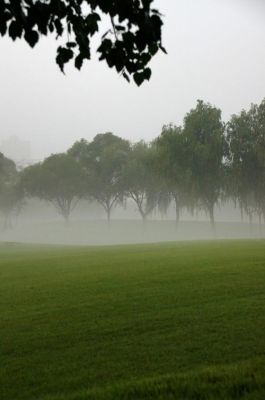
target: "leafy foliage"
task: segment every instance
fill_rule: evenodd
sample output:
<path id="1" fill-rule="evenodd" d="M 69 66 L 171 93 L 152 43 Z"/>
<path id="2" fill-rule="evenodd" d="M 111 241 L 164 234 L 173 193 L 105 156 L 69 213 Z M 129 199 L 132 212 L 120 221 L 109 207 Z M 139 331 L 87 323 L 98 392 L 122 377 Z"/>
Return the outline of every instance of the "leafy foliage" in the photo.
<path id="1" fill-rule="evenodd" d="M 96 135 L 92 142 L 89 143 L 84 140 L 75 143 L 69 151 L 69 153 L 77 159 L 82 167 L 86 172 L 86 179 L 87 195 L 98 201 L 107 213 L 108 222 L 110 219 L 110 215 L 112 210 L 118 203 L 122 201 L 124 193 L 123 178 L 123 169 L 126 162 L 130 150 L 130 146 L 129 142 L 109 132 Z"/>
<path id="2" fill-rule="evenodd" d="M 252 105 L 248 111 L 244 110 L 238 115 L 233 115 L 227 125 L 222 121 L 221 110 L 208 103 L 198 100 L 196 107 L 185 116 L 183 126 L 165 125 L 159 137 L 150 143 L 140 142 L 134 144 L 109 132 L 96 135 L 91 142 L 82 139 L 74 144 L 66 154 L 59 154 L 49 157 L 42 163 L 31 166 L 23 172 L 23 181 L 28 195 L 35 196 L 52 202 L 63 216 L 67 219 L 76 202 L 80 197 L 98 202 L 104 209 L 109 221 L 113 208 L 119 204 L 126 205 L 126 199 L 130 198 L 134 201 L 143 220 L 156 210 L 165 214 L 170 204 L 174 201 L 177 224 L 183 209 L 191 213 L 202 210 L 208 214 L 213 228 L 215 224 L 215 207 L 230 199 L 240 206 L 242 215 L 247 214 L 251 222 L 253 216 L 258 216 L 260 223 L 265 217 L 265 100 L 259 105 Z M 19 181 L 14 163 L 0 154 L 0 196 L 6 194 L 5 206 L 15 204 L 15 199 L 19 200 L 19 186 L 16 190 L 12 185 Z M 14 200 L 14 204 L 8 197 L 8 192 Z"/>
<path id="3" fill-rule="evenodd" d="M 241 208 L 251 219 L 254 212 L 265 217 L 265 103 L 264 99 L 260 105 L 252 105 L 249 111 L 244 110 L 238 115 L 233 115 L 227 126 L 228 141 L 229 145 L 230 187 L 231 194 L 239 203 Z"/>
<path id="4" fill-rule="evenodd" d="M 12 224 L 12 215 L 17 215 L 20 211 L 23 204 L 24 193 L 20 183 L 20 178 L 18 173 L 16 167 L 15 163 L 11 160 L 7 158 L 0 152 L 0 211 L 4 216 L 4 228 L 11 228 Z"/>
<path id="5" fill-rule="evenodd" d="M 32 48 L 37 44 L 41 36 L 55 35 L 62 38 L 66 42 L 58 47 L 56 61 L 61 70 L 64 71 L 64 66 L 72 59 L 77 70 L 81 68 L 84 61 L 91 59 L 91 39 L 99 32 L 103 14 L 109 18 L 111 28 L 103 34 L 100 45 L 97 50 L 99 54 L 99 60 L 104 60 L 110 68 L 115 68 L 117 72 L 122 74 L 125 79 L 130 80 L 130 75 L 132 75 L 137 85 L 141 85 L 144 80 L 149 80 L 151 76 L 151 70 L 147 65 L 159 49 L 165 52 L 161 40 L 161 31 L 162 23 L 161 16 L 158 10 L 152 8 L 153 0 L 81 0 L 77 1 L 69 0 L 24 0 L 20 1 L 14 0 L 0 0 L 0 32 L 2 36 L 9 35 L 13 40 L 24 39 Z"/>
<path id="6" fill-rule="evenodd" d="M 23 172 L 22 182 L 27 194 L 31 196 L 46 200 L 52 203 L 60 214 L 67 220 L 75 207 L 78 201 L 82 196 L 84 192 L 83 175 L 78 163 L 69 155 L 63 154 L 50 155 L 44 162 L 26 168 Z"/>
<path id="7" fill-rule="evenodd" d="M 175 203 L 176 215 L 176 223 L 179 223 L 180 212 L 183 207 L 190 209 L 194 208 L 191 186 L 191 172 L 189 164 L 187 162 L 187 151 L 185 137 L 182 128 L 170 124 L 163 127 L 161 135 L 154 141 L 154 145 L 156 146 L 158 159 L 157 162 L 157 171 L 165 185 L 164 190 L 164 194 L 168 194 L 161 197 L 162 204 L 160 205 L 167 207 L 170 203 L 171 199 L 173 199 Z"/>
<path id="8" fill-rule="evenodd" d="M 221 110 L 218 109 L 198 99 L 196 108 L 191 110 L 186 116 L 184 120 L 184 131 L 187 153 L 187 162 L 191 171 L 192 189 L 192 193 L 198 204 L 208 212 L 210 216 L 211 222 L 214 228 L 214 207 L 220 197 L 223 188 L 224 164 L 224 158 L 226 154 L 225 126 L 221 118 Z"/>
<path id="9" fill-rule="evenodd" d="M 162 193 L 162 185 L 160 182 L 159 177 L 154 167 L 156 159 L 152 147 L 148 146 L 145 142 L 141 141 L 133 145 L 125 168 L 123 177 L 125 190 L 128 197 L 133 199 L 143 220 L 145 221 L 147 217 L 154 209 L 158 203 Z"/>

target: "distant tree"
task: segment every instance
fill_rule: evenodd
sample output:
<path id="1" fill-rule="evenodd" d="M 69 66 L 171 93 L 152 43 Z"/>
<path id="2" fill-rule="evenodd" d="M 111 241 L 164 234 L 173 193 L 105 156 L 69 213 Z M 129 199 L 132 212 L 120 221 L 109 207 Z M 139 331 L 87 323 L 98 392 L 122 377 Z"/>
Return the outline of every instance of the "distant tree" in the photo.
<path id="1" fill-rule="evenodd" d="M 154 153 L 154 149 L 142 141 L 133 145 L 125 167 L 123 173 L 124 186 L 126 189 L 126 193 L 129 198 L 133 199 L 144 222 L 145 222 L 148 216 L 156 207 L 162 194 L 162 185 L 159 176 L 156 172 L 155 164 L 156 160 L 156 157 Z"/>
<path id="2" fill-rule="evenodd" d="M 100 45 L 97 50 L 100 60 L 105 60 L 110 68 L 114 67 L 120 73 L 128 80 L 131 74 L 138 85 L 151 76 L 151 70 L 146 66 L 159 49 L 165 52 L 161 42 L 161 31 L 162 23 L 161 16 L 158 10 L 152 8 L 153 0 L 82 0 L 78 1 L 66 0 L 25 0 L 21 1 L 13 0 L 6 1 L 2 0 L 0 4 L 0 35 L 9 36 L 14 40 L 23 39 L 33 48 L 41 37 L 55 34 L 56 38 L 61 37 L 65 44 L 58 47 L 56 61 L 62 71 L 66 63 L 74 59 L 75 67 L 80 69 L 84 60 L 91 58 L 91 40 L 99 31 L 102 16 L 107 16 L 111 26 L 102 36 Z"/>
<path id="3" fill-rule="evenodd" d="M 48 201 L 53 204 L 60 215 L 67 221 L 69 220 L 70 213 L 74 210 L 79 200 L 83 195 L 85 191 L 83 173 L 79 165 L 74 158 L 66 154 L 54 154 L 47 158 L 41 163 L 30 166 L 23 171 L 22 178 L 22 183 L 26 192 L 30 196 L 39 198 L 39 199 Z"/>
<path id="4" fill-rule="evenodd" d="M 192 193 L 197 202 L 198 206 L 203 208 L 209 214 L 212 228 L 215 229 L 214 209 L 220 198 L 223 189 L 224 175 L 224 158 L 226 154 L 227 148 L 224 132 L 224 124 L 221 118 L 221 111 L 208 103 L 198 100 L 196 108 L 191 110 L 185 117 L 183 132 L 185 138 L 187 153 L 187 161 L 190 167 L 192 184 Z"/>
<path id="5" fill-rule="evenodd" d="M 110 222 L 111 213 L 114 207 L 123 200 L 124 194 L 124 189 L 122 176 L 123 168 L 126 163 L 130 148 L 129 142 L 109 132 L 96 135 L 91 144 L 83 140 L 75 143 L 69 151 L 69 152 L 80 164 L 86 172 L 87 186 L 87 196 L 96 200 L 104 209 L 107 215 L 108 222 Z"/>
<path id="6" fill-rule="evenodd" d="M 176 224 L 178 225 L 180 217 L 180 212 L 183 207 L 189 208 L 192 207 L 192 199 L 190 178 L 191 172 L 188 164 L 187 163 L 187 152 L 185 140 L 181 127 L 178 127 L 171 124 L 163 126 L 161 135 L 154 141 L 157 151 L 157 171 L 164 183 L 164 196 L 161 198 L 167 206 L 172 198 L 175 204 Z"/>
<path id="7" fill-rule="evenodd" d="M 4 228 L 7 229 L 12 227 L 12 217 L 18 215 L 23 203 L 24 193 L 20 183 L 19 175 L 17 171 L 15 163 L 11 160 L 7 158 L 0 152 L 0 211 L 4 217 Z"/>
<path id="8" fill-rule="evenodd" d="M 254 194 L 254 182 L 253 178 L 256 173 L 254 167 L 253 162 L 255 158 L 253 142 L 254 138 L 252 134 L 251 122 L 249 114 L 244 109 L 240 115 L 233 115 L 227 125 L 227 135 L 229 146 L 229 157 L 230 177 L 229 194 L 240 207 L 242 213 L 246 213 L 251 222 L 254 211 L 255 213 Z"/>
<path id="9" fill-rule="evenodd" d="M 265 216 L 265 100 L 259 105 L 252 105 L 248 111 L 244 110 L 238 115 L 233 115 L 227 125 L 227 135 L 229 146 L 229 161 L 231 174 L 231 194 L 235 200 L 239 203 L 241 210 L 246 213 L 251 223 L 254 213 Z"/>
<path id="10" fill-rule="evenodd" d="M 255 182 L 256 182 L 254 194 L 257 211 L 260 219 L 262 214 L 265 223 L 265 98 L 260 105 L 252 105 L 250 112 L 254 121 L 255 147 L 256 161 L 255 165 L 256 177 Z"/>
<path id="11" fill-rule="evenodd" d="M 16 166 L 13 160 L 10 159 L 5 157 L 3 153 L 0 152 L 0 184 L 2 184 L 6 181 L 8 181 L 12 180 L 14 176 L 16 176 L 17 171 L 16 170 Z"/>

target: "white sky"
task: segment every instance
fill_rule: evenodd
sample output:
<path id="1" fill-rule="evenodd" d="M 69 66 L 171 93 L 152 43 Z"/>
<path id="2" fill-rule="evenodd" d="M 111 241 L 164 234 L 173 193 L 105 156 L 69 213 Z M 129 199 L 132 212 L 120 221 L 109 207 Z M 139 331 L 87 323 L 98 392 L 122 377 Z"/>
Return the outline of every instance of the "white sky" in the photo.
<path id="1" fill-rule="evenodd" d="M 208 101 L 222 109 L 225 121 L 233 113 L 237 113 L 242 108 L 261 101 L 265 96 L 265 0 L 157 0 L 155 4 L 164 15 L 164 44 L 168 51 L 168 56 L 158 55 L 152 63 L 153 75 L 151 81 L 138 89 L 133 83 L 129 84 L 103 63 L 95 61 L 85 63 L 81 73 L 70 67 L 66 68 L 66 76 L 62 75 L 54 61 L 57 43 L 51 39 L 43 39 L 34 50 L 24 43 L 18 41 L 14 43 L 7 39 L 0 38 L 0 140 L 12 135 L 31 142 L 33 158 L 38 159 L 53 153 L 66 150 L 75 141 L 83 137 L 91 140 L 95 134 L 109 131 L 134 141 L 141 139 L 150 140 L 159 135 L 162 125 L 171 122 L 181 124 L 183 117 L 194 105 L 198 98 Z"/>

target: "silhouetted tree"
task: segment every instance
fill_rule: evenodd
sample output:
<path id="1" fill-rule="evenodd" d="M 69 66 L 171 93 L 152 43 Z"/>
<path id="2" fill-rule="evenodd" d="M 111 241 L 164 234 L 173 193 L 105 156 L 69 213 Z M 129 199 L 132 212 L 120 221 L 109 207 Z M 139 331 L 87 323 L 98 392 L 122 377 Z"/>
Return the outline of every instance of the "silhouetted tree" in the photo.
<path id="1" fill-rule="evenodd" d="M 105 60 L 110 68 L 114 67 L 120 73 L 128 80 L 131 74 L 139 86 L 145 79 L 150 80 L 151 70 L 146 66 L 159 49 L 165 51 L 161 43 L 161 31 L 162 23 L 161 16 L 158 10 L 152 8 L 153 0 L 82 0 L 78 1 L 66 0 L 12 0 L 6 1 L 0 0 L 0 34 L 4 36 L 9 35 L 13 40 L 23 39 L 33 48 L 42 36 L 55 35 L 63 38 L 65 44 L 58 47 L 56 61 L 62 71 L 66 63 L 74 59 L 75 67 L 80 69 L 84 60 L 91 58 L 91 40 L 99 31 L 102 16 L 108 16 L 110 23 L 110 29 L 103 34 L 98 50 L 100 60 Z"/>

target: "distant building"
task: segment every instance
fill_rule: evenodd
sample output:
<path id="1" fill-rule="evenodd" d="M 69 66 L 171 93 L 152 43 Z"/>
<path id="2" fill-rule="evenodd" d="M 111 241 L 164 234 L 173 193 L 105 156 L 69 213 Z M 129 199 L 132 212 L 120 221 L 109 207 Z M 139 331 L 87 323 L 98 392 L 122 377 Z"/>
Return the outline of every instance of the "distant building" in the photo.
<path id="1" fill-rule="evenodd" d="M 31 142 L 22 140 L 15 136 L 11 136 L 0 143 L 0 152 L 1 152 L 8 158 L 12 159 L 19 167 L 23 167 L 27 165 L 31 164 L 31 150 L 30 143 Z"/>

